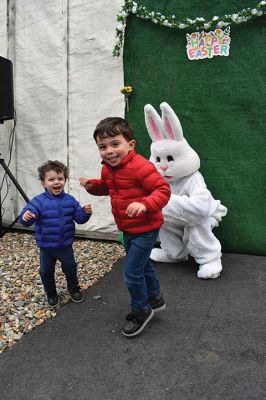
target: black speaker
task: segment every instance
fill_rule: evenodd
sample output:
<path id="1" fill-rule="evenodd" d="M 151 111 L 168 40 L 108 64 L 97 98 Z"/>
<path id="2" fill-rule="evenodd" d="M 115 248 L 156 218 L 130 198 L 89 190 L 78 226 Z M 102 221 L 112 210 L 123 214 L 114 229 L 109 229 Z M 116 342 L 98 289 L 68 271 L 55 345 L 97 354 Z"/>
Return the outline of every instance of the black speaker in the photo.
<path id="1" fill-rule="evenodd" d="M 0 123 L 2 123 L 6 120 L 14 119 L 14 103 L 13 80 L 13 65 L 11 61 L 5 58 L 0 57 Z"/>

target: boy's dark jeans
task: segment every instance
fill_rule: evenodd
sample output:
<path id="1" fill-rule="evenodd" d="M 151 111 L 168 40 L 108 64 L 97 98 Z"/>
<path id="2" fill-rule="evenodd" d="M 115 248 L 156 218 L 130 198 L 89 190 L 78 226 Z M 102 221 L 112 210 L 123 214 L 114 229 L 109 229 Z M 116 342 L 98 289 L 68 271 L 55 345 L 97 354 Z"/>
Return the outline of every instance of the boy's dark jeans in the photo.
<path id="1" fill-rule="evenodd" d="M 56 290 L 55 277 L 54 278 L 55 270 L 55 264 L 58 259 L 61 263 L 62 270 L 66 277 L 67 283 L 67 287 L 71 289 L 78 286 L 77 269 L 77 265 L 75 260 L 72 246 L 68 246 L 63 248 L 48 248 L 40 247 L 40 274 L 44 289 L 46 293 L 51 293 Z"/>
<path id="2" fill-rule="evenodd" d="M 146 310 L 149 306 L 148 299 L 149 297 L 158 296 L 160 293 L 160 284 L 153 266 L 149 257 L 157 239 L 159 230 L 149 232 L 135 235 L 123 232 L 124 241 L 126 253 L 126 258 L 124 264 L 124 275 L 125 283 L 131 296 L 131 304 L 132 310 L 137 311 Z"/>

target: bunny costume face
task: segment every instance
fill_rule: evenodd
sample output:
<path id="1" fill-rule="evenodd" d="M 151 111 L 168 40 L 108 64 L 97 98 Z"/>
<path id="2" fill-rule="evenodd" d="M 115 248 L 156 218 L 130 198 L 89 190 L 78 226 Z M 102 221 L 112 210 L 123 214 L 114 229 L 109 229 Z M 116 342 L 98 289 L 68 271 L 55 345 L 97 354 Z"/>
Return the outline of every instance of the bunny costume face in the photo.
<path id="1" fill-rule="evenodd" d="M 170 106 L 165 102 L 160 105 L 162 112 L 162 120 L 159 116 L 154 108 L 150 105 L 146 105 L 144 109 L 145 115 L 145 120 L 149 135 L 152 141 L 151 150 L 151 155 L 150 159 L 164 178 L 168 181 L 175 181 L 191 174 L 199 169 L 200 165 L 200 160 L 197 154 L 189 145 L 183 135 L 183 131 L 180 122 L 178 118 Z"/>
<path id="2" fill-rule="evenodd" d="M 156 248 L 152 250 L 150 258 L 155 261 L 166 263 L 176 263 L 186 260 L 190 254 L 200 266 L 196 276 L 203 279 L 216 279 L 222 271 L 221 256 L 221 246 L 219 241 L 212 232 L 213 227 L 218 225 L 222 218 L 227 213 L 227 209 L 223 206 L 219 200 L 215 200 L 206 185 L 203 177 L 199 171 L 200 165 L 200 158 L 184 138 L 182 128 L 179 120 L 175 113 L 167 103 L 163 102 L 160 106 L 162 113 L 162 119 L 151 105 L 146 105 L 144 109 L 146 126 L 152 141 L 150 159 L 164 178 L 169 182 L 171 189 L 171 196 L 169 202 L 163 209 L 164 223 L 160 230 L 159 236 L 161 244 L 161 249 Z"/>

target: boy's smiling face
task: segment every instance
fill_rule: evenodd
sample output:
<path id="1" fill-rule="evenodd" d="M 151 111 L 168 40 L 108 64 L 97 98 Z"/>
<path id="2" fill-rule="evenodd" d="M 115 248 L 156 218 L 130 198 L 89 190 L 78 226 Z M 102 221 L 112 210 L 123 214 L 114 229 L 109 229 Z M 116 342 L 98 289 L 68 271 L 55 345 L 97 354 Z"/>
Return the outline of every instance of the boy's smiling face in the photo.
<path id="1" fill-rule="evenodd" d="M 100 153 L 102 160 L 108 164 L 113 167 L 117 166 L 129 153 L 130 150 L 134 149 L 136 142 L 133 140 L 127 141 L 121 133 L 117 135 L 112 137 L 101 138 L 97 137 L 97 143 Z"/>
<path id="2" fill-rule="evenodd" d="M 42 186 L 47 189 L 48 192 L 53 195 L 58 196 L 59 196 L 64 189 L 64 188 L 66 181 L 65 177 L 63 172 L 59 172 L 59 173 L 53 170 L 52 170 L 45 172 L 45 176 L 44 181 L 41 181 Z"/>

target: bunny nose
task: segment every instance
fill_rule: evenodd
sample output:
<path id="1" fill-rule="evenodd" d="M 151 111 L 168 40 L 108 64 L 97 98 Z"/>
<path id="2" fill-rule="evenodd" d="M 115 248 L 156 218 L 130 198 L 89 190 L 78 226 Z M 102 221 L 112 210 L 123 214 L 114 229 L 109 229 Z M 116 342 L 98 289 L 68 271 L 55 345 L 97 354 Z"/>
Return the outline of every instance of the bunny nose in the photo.
<path id="1" fill-rule="evenodd" d="M 166 171 L 168 168 L 168 166 L 166 165 L 161 165 L 160 168 L 164 171 Z"/>

